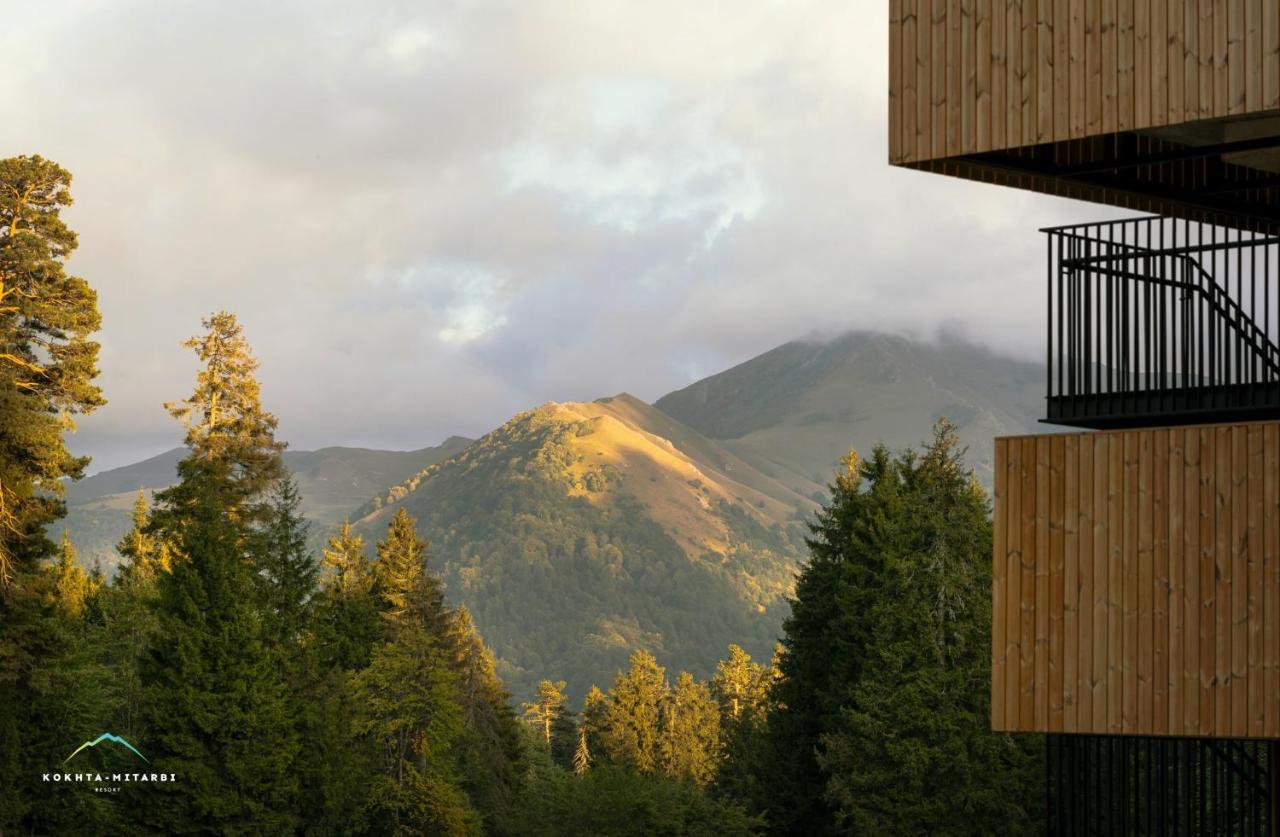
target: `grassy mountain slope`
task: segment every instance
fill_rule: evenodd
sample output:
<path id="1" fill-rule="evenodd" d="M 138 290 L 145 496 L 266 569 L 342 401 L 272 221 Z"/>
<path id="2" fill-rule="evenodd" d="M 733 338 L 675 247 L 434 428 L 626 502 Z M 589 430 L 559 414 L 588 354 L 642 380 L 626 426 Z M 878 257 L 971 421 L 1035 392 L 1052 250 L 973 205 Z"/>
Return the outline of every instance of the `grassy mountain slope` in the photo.
<path id="1" fill-rule="evenodd" d="M 850 446 L 864 452 L 880 441 L 894 448 L 917 444 L 928 437 L 934 420 L 945 415 L 956 423 L 969 451 L 968 460 L 984 483 L 990 484 L 993 436 L 1044 430 L 1037 422 L 1043 411 L 1043 366 L 993 354 L 986 349 L 959 342 L 922 343 L 884 334 L 855 332 L 830 341 L 793 341 L 657 400 L 655 407 L 711 438 L 802 492 L 807 484 L 826 483 L 836 461 Z"/>
<path id="2" fill-rule="evenodd" d="M 404 505 L 432 541 L 432 561 L 445 578 L 451 599 L 467 605 L 499 658 L 500 674 L 521 695 L 542 677 L 564 677 L 578 696 L 593 682 L 605 685 L 635 647 L 649 648 L 670 664 L 704 676 L 731 641 L 767 658 L 778 633 L 801 547 L 801 518 L 814 508 L 810 499 L 758 471 L 741 457 L 629 395 L 589 403 L 549 404 L 518 415 L 455 457 L 427 469 L 366 506 L 361 525 L 376 537 L 395 508 Z"/>
<path id="3" fill-rule="evenodd" d="M 313 522 L 317 540 L 371 496 L 434 463 L 458 453 L 472 441 L 453 436 L 440 445 L 410 452 L 331 447 L 310 451 L 285 451 L 285 463 L 300 487 L 302 513 Z M 116 564 L 115 545 L 130 526 L 129 513 L 138 491 L 152 492 L 172 484 L 176 477 L 175 467 L 185 454 L 185 448 L 178 448 L 132 465 L 105 471 L 67 486 L 68 517 L 54 525 L 52 533 L 56 538 L 66 525 L 84 561 L 91 566 L 97 560 L 108 573 Z"/>

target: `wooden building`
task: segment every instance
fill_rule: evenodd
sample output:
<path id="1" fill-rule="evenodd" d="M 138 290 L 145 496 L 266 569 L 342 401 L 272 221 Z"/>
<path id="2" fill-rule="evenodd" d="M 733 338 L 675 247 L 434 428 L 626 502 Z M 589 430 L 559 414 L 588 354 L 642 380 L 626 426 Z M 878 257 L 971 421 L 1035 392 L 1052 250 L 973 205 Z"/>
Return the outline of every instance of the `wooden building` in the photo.
<path id="1" fill-rule="evenodd" d="M 893 165 L 1151 213 L 1043 230 L 1047 246 L 1046 420 L 1082 431 L 997 439 L 995 470 L 991 722 L 995 731 L 1049 735 L 1050 830 L 1055 833 L 1280 833 L 1280 559 L 1280 0 L 889 0 L 889 158 Z"/>

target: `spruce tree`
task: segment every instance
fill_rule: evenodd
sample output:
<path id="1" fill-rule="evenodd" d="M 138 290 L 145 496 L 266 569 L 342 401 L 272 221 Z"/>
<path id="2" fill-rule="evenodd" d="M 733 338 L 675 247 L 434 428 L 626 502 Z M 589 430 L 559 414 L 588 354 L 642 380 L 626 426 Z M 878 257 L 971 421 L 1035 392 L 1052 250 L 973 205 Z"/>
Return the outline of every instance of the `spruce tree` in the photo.
<path id="1" fill-rule="evenodd" d="M 668 691 L 664 670 L 649 652 L 639 649 L 631 655 L 629 670 L 618 674 L 609 698 L 604 734 L 604 746 L 612 763 L 630 767 L 642 773 L 650 774 L 658 772 L 661 766 L 660 731 L 662 710 Z"/>
<path id="2" fill-rule="evenodd" d="M 719 708 L 706 683 L 697 681 L 687 672 L 681 672 L 663 705 L 663 719 L 660 747 L 661 764 L 664 774 L 674 779 L 691 782 L 699 786 L 705 786 L 713 780 L 718 772 L 721 755 L 720 748 L 720 715 Z"/>
<path id="3" fill-rule="evenodd" d="M 116 550 L 121 559 L 116 575 L 117 581 L 124 585 L 137 583 L 146 584 L 154 580 L 158 573 L 169 571 L 170 559 L 167 545 L 151 532 L 150 504 L 144 491 L 140 490 L 134 502 L 131 513 L 132 526 L 117 545 Z"/>
<path id="4" fill-rule="evenodd" d="M 963 466 L 953 429 L 943 421 L 925 450 L 893 456 L 879 447 L 866 462 L 849 456 L 832 487 L 832 501 L 817 518 L 809 544 L 812 558 L 799 577 L 772 698 L 777 702 L 769 717 L 767 762 L 760 777 L 760 801 L 778 832 L 816 834 L 898 832 L 952 834 L 1018 833 L 1028 827 L 1040 784 L 1032 743 L 989 732 L 990 527 L 986 497 Z"/>
<path id="5" fill-rule="evenodd" d="M 53 592 L 55 604 L 64 615 L 73 619 L 79 619 L 84 616 L 86 601 L 90 595 L 90 580 L 81 563 L 68 531 L 64 529 L 59 545 L 56 563 L 52 568 L 53 578 Z"/>
<path id="6" fill-rule="evenodd" d="M 387 536 L 376 544 L 379 559 L 374 572 L 374 591 L 380 603 L 387 639 L 374 649 L 370 666 L 352 675 L 351 686 L 359 713 L 355 728 L 376 748 L 379 770 L 370 785 L 368 817 L 374 831 L 398 835 L 429 833 L 446 835 L 465 834 L 476 824 L 476 816 L 462 787 L 455 749 L 464 732 L 452 647 L 443 639 L 448 618 L 439 581 L 426 571 L 426 542 L 419 537 L 412 520 L 402 508 L 389 524 Z"/>
<path id="7" fill-rule="evenodd" d="M 273 643 L 287 658 L 296 655 L 317 584 L 318 568 L 307 548 L 308 524 L 299 511 L 300 495 L 292 478 L 286 477 L 272 487 L 269 496 L 269 513 L 255 550 L 259 596 L 267 629 Z"/>

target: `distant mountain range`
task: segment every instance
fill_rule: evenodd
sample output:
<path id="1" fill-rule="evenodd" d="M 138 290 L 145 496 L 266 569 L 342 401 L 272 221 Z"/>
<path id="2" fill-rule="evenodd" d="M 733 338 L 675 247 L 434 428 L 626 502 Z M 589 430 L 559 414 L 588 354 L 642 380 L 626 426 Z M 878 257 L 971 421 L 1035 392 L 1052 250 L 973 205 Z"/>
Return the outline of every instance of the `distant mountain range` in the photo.
<path id="1" fill-rule="evenodd" d="M 409 452 L 338 448 L 286 453 L 317 543 L 344 519 L 355 521 L 370 543 L 382 534 L 390 512 L 402 505 L 419 520 L 452 601 L 468 605 L 498 659 L 501 675 L 521 695 L 543 677 L 565 678 L 578 696 L 593 682 L 605 685 L 635 647 L 649 648 L 668 664 L 706 677 L 731 641 L 766 659 L 780 633 L 795 572 L 804 556 L 804 523 L 819 506 L 835 462 L 850 446 L 866 452 L 879 441 L 897 449 L 926 441 L 936 418 L 948 416 L 969 446 L 968 460 L 984 483 L 990 479 L 993 436 L 1031 431 L 1042 409 L 1043 368 L 960 342 L 924 343 L 875 333 L 854 333 L 832 340 L 794 341 L 648 404 L 627 394 L 585 403 L 550 403 L 520 414 L 476 441 L 453 436 L 438 446 Z M 171 484 L 181 448 L 124 468 L 100 473 L 68 488 L 68 526 L 87 563 L 114 564 L 114 544 L 128 527 L 128 510 L 139 488 L 149 491 Z"/>
<path id="2" fill-rule="evenodd" d="M 338 447 L 329 447 L 314 451 L 286 451 L 283 460 L 300 487 L 302 513 L 312 522 L 316 539 L 321 538 L 373 495 L 429 465 L 462 452 L 473 440 L 452 436 L 437 446 L 407 452 Z M 175 482 L 177 465 L 186 452 L 185 448 L 177 448 L 137 463 L 105 471 L 67 485 L 68 516 L 51 527 L 51 535 L 58 536 L 65 525 L 87 566 L 98 564 L 110 575 L 119 559 L 114 548 L 130 526 L 129 514 L 139 490 L 149 495 Z"/>

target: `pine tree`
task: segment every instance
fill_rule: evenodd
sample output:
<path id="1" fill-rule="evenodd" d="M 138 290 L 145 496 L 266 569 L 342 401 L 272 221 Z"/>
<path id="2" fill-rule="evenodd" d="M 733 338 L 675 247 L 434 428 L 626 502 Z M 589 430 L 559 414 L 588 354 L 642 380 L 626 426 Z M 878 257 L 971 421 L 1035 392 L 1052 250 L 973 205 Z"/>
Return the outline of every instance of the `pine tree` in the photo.
<path id="1" fill-rule="evenodd" d="M 191 453 L 178 464 L 179 483 L 156 494 L 156 509 L 152 526 L 171 533 L 191 511 L 195 499 L 189 487 L 208 478 L 219 485 L 219 495 L 229 517 L 244 525 L 247 538 L 253 526 L 269 521 L 272 512 L 267 493 L 286 475 L 281 454 L 285 445 L 273 438 L 278 419 L 261 406 L 259 385 L 255 376 L 258 365 L 234 315 L 224 311 L 202 320 L 207 333 L 187 340 L 183 345 L 195 351 L 202 364 L 193 393 L 182 401 L 165 404 L 167 410 L 186 425 L 185 443 Z"/>
<path id="2" fill-rule="evenodd" d="M 587 738 L 590 751 L 598 761 L 606 752 L 604 742 L 607 731 L 609 710 L 609 699 L 603 691 L 593 684 L 588 691 L 584 699 L 580 728 Z"/>
<path id="3" fill-rule="evenodd" d="M 668 689 L 665 679 L 665 671 L 647 651 L 638 650 L 630 657 L 630 668 L 617 676 L 614 687 L 610 693 L 604 733 L 604 746 L 612 763 L 630 767 L 642 773 L 656 773 L 660 767 L 659 743 L 662 708 L 667 696 Z"/>
<path id="4" fill-rule="evenodd" d="M 94 292 L 83 279 L 65 274 L 64 262 L 77 245 L 77 235 L 61 220 L 60 211 L 71 204 L 71 173 L 38 155 L 0 159 L 0 598 L 13 593 L 10 587 L 22 573 L 36 573 L 40 561 L 54 552 L 43 532 L 46 525 L 63 514 L 64 480 L 80 478 L 89 459 L 70 455 L 63 434 L 74 429 L 73 416 L 89 413 L 105 402 L 95 385 L 98 345 L 88 339 L 101 325 Z M 12 623 L 13 615 L 0 613 L 0 623 Z M 15 658 L 16 652 L 0 653 L 0 660 Z"/>
<path id="5" fill-rule="evenodd" d="M 344 595 L 351 595 L 371 589 L 373 580 L 371 566 L 364 551 L 363 538 L 353 530 L 348 520 L 343 523 L 338 533 L 330 538 L 322 554 L 322 567 L 321 582 L 326 589 L 338 590 Z"/>
<path id="6" fill-rule="evenodd" d="M 522 704 L 526 722 L 535 728 L 545 744 L 549 749 L 552 742 L 553 727 L 565 712 L 567 701 L 564 691 L 567 685 L 565 681 L 553 681 L 545 679 L 539 682 L 535 701 Z"/>
<path id="7" fill-rule="evenodd" d="M 719 708 L 706 682 L 697 682 L 689 672 L 681 672 L 663 704 L 663 718 L 660 746 L 662 771 L 669 777 L 705 787 L 716 777 L 720 761 L 720 715 Z"/>
<path id="8" fill-rule="evenodd" d="M 83 279 L 66 274 L 63 263 L 77 246 L 76 234 L 61 221 L 60 211 L 71 204 L 71 175 L 55 163 L 34 155 L 0 159 L 0 707 L 0 775 L 0 832 L 56 833 L 76 826 L 76 816 L 85 814 L 78 827 L 92 829 L 93 820 L 78 805 L 38 782 L 46 754 L 60 746 L 67 729 L 83 721 L 91 702 L 83 695 L 88 684 L 71 680 L 80 640 L 63 615 L 46 604 L 52 594 L 42 564 L 57 553 L 45 533 L 47 526 L 65 513 L 62 498 L 66 481 L 82 476 L 89 458 L 72 456 L 64 443 L 77 415 L 89 413 L 105 402 L 95 385 L 98 345 L 89 339 L 101 324 L 95 293 Z"/>
<path id="9" fill-rule="evenodd" d="M 580 778 L 586 775 L 591 766 L 591 756 L 587 741 L 586 730 L 579 728 L 578 743 L 574 753 L 573 764 L 573 768 L 574 774 Z"/>

